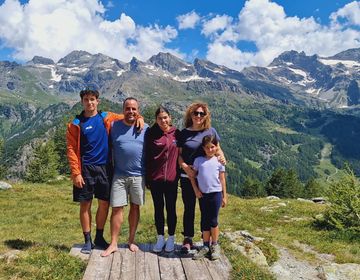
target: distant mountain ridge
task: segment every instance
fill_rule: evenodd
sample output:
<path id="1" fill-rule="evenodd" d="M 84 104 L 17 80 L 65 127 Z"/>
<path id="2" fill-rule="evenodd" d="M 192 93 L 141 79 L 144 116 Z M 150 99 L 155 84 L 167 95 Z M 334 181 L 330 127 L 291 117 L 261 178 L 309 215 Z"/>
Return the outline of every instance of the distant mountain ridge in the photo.
<path id="1" fill-rule="evenodd" d="M 76 99 L 80 90 L 89 87 L 99 89 L 107 99 L 117 102 L 126 95 L 133 95 L 142 96 L 148 94 L 176 89 L 174 94 L 202 94 L 206 92 L 224 92 L 259 98 L 269 98 L 302 105 L 312 105 L 326 107 L 345 107 L 358 105 L 360 101 L 359 83 L 360 79 L 360 48 L 347 50 L 330 57 L 308 56 L 303 52 L 289 51 L 283 53 L 277 57 L 266 67 L 248 67 L 240 72 L 205 60 L 195 59 L 193 63 L 186 62 L 168 53 L 160 53 L 143 62 L 134 57 L 128 64 L 102 54 L 93 54 L 83 51 L 73 51 L 56 63 L 50 59 L 37 56 L 24 65 L 7 62 L 0 62 L 0 90 L 4 96 L 9 98 L 15 94 L 24 99 L 32 92 L 37 91 L 54 99 L 63 100 Z M 146 85 L 145 89 L 138 84 Z"/>

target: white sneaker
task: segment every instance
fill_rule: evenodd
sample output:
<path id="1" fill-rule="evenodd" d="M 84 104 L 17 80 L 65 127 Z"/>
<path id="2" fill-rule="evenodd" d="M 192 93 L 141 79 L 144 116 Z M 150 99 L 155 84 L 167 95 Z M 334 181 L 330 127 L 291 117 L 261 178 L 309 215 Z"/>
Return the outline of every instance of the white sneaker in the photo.
<path id="1" fill-rule="evenodd" d="M 169 236 L 166 242 L 165 250 L 166 252 L 170 252 L 174 251 L 174 247 L 175 239 L 174 235 L 170 236 Z"/>
<path id="2" fill-rule="evenodd" d="M 154 252 L 158 253 L 162 251 L 162 250 L 165 245 L 165 240 L 163 235 L 158 235 L 157 238 L 157 242 L 154 246 L 153 248 L 153 252 Z"/>

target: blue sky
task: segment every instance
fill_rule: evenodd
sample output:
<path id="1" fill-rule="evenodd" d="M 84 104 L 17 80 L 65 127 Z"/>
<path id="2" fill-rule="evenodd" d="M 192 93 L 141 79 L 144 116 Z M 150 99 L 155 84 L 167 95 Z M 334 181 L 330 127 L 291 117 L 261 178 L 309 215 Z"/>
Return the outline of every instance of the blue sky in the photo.
<path id="1" fill-rule="evenodd" d="M 266 66 L 283 51 L 291 50 L 304 51 L 309 55 L 316 54 L 323 56 L 329 56 L 346 49 L 360 47 L 360 1 L 330 0 L 295 1 L 291 0 L 222 0 L 175 1 L 155 0 L 132 0 L 126 1 L 110 0 L 30 0 L 26 1 L 10 0 L 0 2 L 0 60 L 14 60 L 20 62 L 28 61 L 35 55 L 40 55 L 57 61 L 74 49 L 79 49 L 94 53 L 100 52 L 125 62 L 130 61 L 134 56 L 143 61 L 160 52 L 169 52 L 191 63 L 195 57 L 209 60 L 237 70 L 253 65 Z"/>

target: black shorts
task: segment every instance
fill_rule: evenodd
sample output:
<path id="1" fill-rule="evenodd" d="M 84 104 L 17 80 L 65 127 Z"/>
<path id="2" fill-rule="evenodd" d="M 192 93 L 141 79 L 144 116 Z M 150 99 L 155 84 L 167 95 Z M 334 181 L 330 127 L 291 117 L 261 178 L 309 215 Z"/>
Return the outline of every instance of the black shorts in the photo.
<path id="1" fill-rule="evenodd" d="M 87 165 L 82 167 L 82 174 L 85 184 L 82 189 L 75 186 L 73 186 L 73 201 L 77 202 L 81 202 L 90 200 L 94 197 L 101 200 L 109 201 L 110 197 L 111 179 L 112 181 L 110 169 L 108 165 L 103 165 L 97 166 L 91 165 Z"/>

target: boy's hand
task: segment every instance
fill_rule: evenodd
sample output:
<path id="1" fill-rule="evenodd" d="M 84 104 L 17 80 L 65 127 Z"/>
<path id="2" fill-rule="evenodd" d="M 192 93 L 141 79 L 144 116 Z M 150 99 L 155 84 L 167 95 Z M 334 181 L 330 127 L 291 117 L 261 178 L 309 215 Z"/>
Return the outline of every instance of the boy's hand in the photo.
<path id="1" fill-rule="evenodd" d="M 138 117 L 136 120 L 136 127 L 138 131 L 142 131 L 144 127 L 144 119 L 142 117 Z"/>
<path id="2" fill-rule="evenodd" d="M 82 187 L 86 184 L 85 183 L 81 174 L 77 175 L 73 180 L 73 183 L 75 187 L 80 188 L 84 188 Z"/>

